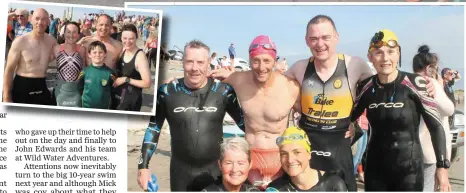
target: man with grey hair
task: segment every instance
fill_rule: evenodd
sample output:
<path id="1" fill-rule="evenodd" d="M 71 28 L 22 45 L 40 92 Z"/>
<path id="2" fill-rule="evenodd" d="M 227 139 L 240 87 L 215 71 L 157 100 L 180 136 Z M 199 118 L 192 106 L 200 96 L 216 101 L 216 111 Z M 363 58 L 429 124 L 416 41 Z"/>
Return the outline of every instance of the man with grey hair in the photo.
<path id="1" fill-rule="evenodd" d="M 223 120 L 226 112 L 233 118 L 240 128 L 243 128 L 242 113 L 235 93 L 231 86 L 207 77 L 210 67 L 210 48 L 200 41 L 194 40 L 185 45 L 183 62 L 184 78 L 177 79 L 171 83 L 161 85 L 157 93 L 156 115 L 152 116 L 144 137 L 138 167 L 138 182 L 141 188 L 147 190 L 148 182 L 150 177 L 149 164 L 150 159 L 156 148 L 164 120 L 167 119 L 171 135 L 171 150 L 172 154 L 170 166 L 170 185 L 171 191 L 200 191 L 212 183 L 221 174 L 217 162 L 220 157 L 220 144 L 223 139 Z"/>
<path id="2" fill-rule="evenodd" d="M 210 192 L 259 192 L 259 189 L 251 185 L 243 183 L 247 180 L 249 172 L 252 166 L 251 159 L 250 144 L 242 137 L 232 137 L 224 140 L 224 141 L 220 146 L 220 158 L 218 162 L 219 167 L 222 172 L 222 177 L 215 182 L 204 189 L 203 191 Z"/>
<path id="3" fill-rule="evenodd" d="M 18 9 L 14 11 L 16 12 L 11 13 L 8 15 L 8 19 L 12 18 L 14 15 L 16 18 L 17 19 L 13 20 L 13 25 L 12 29 L 13 39 L 15 39 L 18 37 L 25 35 L 25 34 L 30 32 L 33 30 L 33 26 L 29 21 L 29 13 L 27 9 Z"/>

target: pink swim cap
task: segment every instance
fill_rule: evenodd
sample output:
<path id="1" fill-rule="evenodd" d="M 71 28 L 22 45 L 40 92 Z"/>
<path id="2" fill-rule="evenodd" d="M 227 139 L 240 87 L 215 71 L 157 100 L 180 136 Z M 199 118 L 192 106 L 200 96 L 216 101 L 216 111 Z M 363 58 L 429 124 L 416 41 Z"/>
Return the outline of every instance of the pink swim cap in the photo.
<path id="1" fill-rule="evenodd" d="M 276 50 L 276 46 L 269 36 L 264 35 L 260 35 L 255 38 L 254 39 L 250 45 L 249 50 L 250 57 L 254 57 L 261 54 L 268 54 L 272 56 L 275 59 L 277 55 Z"/>

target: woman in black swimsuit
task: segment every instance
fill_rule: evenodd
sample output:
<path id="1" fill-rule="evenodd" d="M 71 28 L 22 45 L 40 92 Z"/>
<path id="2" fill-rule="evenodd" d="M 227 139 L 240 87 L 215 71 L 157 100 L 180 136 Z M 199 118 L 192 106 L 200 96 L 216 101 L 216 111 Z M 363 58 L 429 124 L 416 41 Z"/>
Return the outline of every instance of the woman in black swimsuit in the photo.
<path id="1" fill-rule="evenodd" d="M 311 149 L 309 140 L 304 130 L 294 127 L 288 127 L 281 137 L 277 138 L 277 144 L 280 149 L 280 157 L 282 168 L 286 174 L 270 183 L 265 192 L 281 191 L 290 192 L 301 191 L 305 192 L 310 191 L 318 191 L 322 192 L 327 191 L 348 191 L 345 182 L 340 175 L 334 172 L 325 172 L 313 169 L 310 167 L 311 153 Z"/>
<path id="2" fill-rule="evenodd" d="M 114 85 L 116 92 L 118 96 L 119 100 L 114 100 L 112 105 L 116 110 L 136 111 L 140 111 L 142 104 L 142 89 L 151 87 L 151 75 L 147 58 L 143 51 L 137 47 L 136 43 L 137 37 L 137 29 L 133 24 L 129 24 L 122 27 L 122 41 L 124 48 L 124 50 L 117 64 L 117 76 L 120 77 L 116 79 Z"/>

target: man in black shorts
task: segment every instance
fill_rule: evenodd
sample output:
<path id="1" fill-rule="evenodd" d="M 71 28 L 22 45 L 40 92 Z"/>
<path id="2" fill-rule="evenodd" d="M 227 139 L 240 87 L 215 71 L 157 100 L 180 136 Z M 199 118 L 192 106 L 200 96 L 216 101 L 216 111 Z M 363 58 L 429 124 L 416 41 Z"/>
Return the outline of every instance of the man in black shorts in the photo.
<path id="1" fill-rule="evenodd" d="M 171 191 L 200 191 L 214 182 L 215 178 L 221 175 L 217 162 L 220 157 L 220 144 L 223 140 L 223 121 L 226 111 L 233 118 L 240 128 L 244 130 L 241 109 L 233 89 L 230 85 L 219 82 L 207 77 L 210 61 L 209 47 L 200 41 L 195 40 L 190 42 L 185 46 L 183 59 L 184 77 L 167 84 L 161 86 L 157 94 L 156 115 L 152 116 L 143 141 L 140 160 L 138 164 L 138 183 L 145 191 L 150 177 L 150 171 L 148 167 L 150 159 L 156 148 L 164 120 L 167 119 L 170 126 L 172 156 L 170 166 L 170 183 Z"/>

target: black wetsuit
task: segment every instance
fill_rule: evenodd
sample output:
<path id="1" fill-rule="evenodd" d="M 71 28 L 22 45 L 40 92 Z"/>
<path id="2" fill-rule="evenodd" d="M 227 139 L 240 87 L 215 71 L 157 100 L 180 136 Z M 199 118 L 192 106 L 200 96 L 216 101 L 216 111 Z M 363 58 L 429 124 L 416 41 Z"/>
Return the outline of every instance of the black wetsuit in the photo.
<path id="1" fill-rule="evenodd" d="M 142 104 L 142 88 L 137 87 L 132 85 L 128 83 L 125 83 L 115 88 L 113 92 L 118 96 L 114 96 L 113 103 L 117 103 L 112 105 L 118 110 L 131 111 L 140 111 Z M 119 60 L 117 64 L 117 77 L 128 77 L 135 80 L 142 80 L 140 73 L 136 69 L 136 58 L 141 49 L 137 50 L 132 59 L 128 62 L 124 62 L 124 58 L 125 50 Z"/>
<path id="2" fill-rule="evenodd" d="M 354 174 L 353 158 L 351 148 L 351 142 L 350 138 L 345 138 L 345 134 L 348 130 L 350 123 L 350 117 L 353 106 L 353 98 L 349 83 L 344 55 L 339 54 L 337 66 L 335 71 L 329 79 L 325 82 L 321 80 L 316 71 L 313 58 L 311 58 L 306 69 L 301 87 L 301 103 L 302 115 L 299 122 L 299 127 L 306 131 L 311 143 L 312 151 L 312 160 L 310 163 L 310 167 L 317 170 L 326 171 L 341 171 L 349 191 L 357 191 L 357 188 Z"/>
<path id="3" fill-rule="evenodd" d="M 326 172 L 323 176 L 320 171 L 317 171 L 318 175 L 318 180 L 319 180 L 317 184 L 311 188 L 307 190 L 302 190 L 297 187 L 292 183 L 291 179 L 288 175 L 284 175 L 270 183 L 267 188 L 266 192 L 308 192 L 312 191 L 325 192 L 347 192 L 348 190 L 346 186 L 345 182 L 337 173 L 333 172 Z"/>
<path id="4" fill-rule="evenodd" d="M 366 154 L 365 177 L 365 191 L 423 191 L 423 154 L 419 138 L 419 126 L 421 114 L 430 132 L 437 161 L 442 161 L 446 158 L 446 144 L 444 132 L 434 100 L 427 96 L 426 87 L 426 81 L 421 76 L 399 71 L 397 78 L 393 82 L 385 84 L 381 84 L 376 75 L 361 82 L 357 89 L 359 93 L 356 106 L 351 117 L 351 121 L 355 121 L 367 107 L 367 117 L 371 127 L 370 136 Z"/>
<path id="5" fill-rule="evenodd" d="M 222 178 L 220 176 L 214 183 L 208 186 L 204 189 L 201 191 L 208 192 L 228 192 L 228 191 L 225 187 L 222 182 Z M 247 180 L 245 183 L 243 183 L 239 191 L 242 192 L 260 192 L 260 190 L 254 186 L 247 184 Z"/>
<path id="6" fill-rule="evenodd" d="M 202 88 L 197 90 L 190 89 L 184 84 L 183 79 L 177 79 L 171 83 L 162 85 L 157 94 L 156 116 L 151 117 L 150 122 L 145 135 L 141 151 L 141 159 L 139 165 L 139 169 L 148 168 L 149 161 L 156 148 L 163 123 L 166 118 L 170 126 L 171 144 L 171 148 L 170 183 L 171 191 L 200 191 L 214 182 L 221 173 L 218 166 L 218 161 L 220 157 L 220 144 L 223 140 L 223 122 L 226 111 L 234 119 L 240 128 L 244 130 L 242 114 L 235 92 L 231 86 L 209 78 L 208 84 Z"/>

